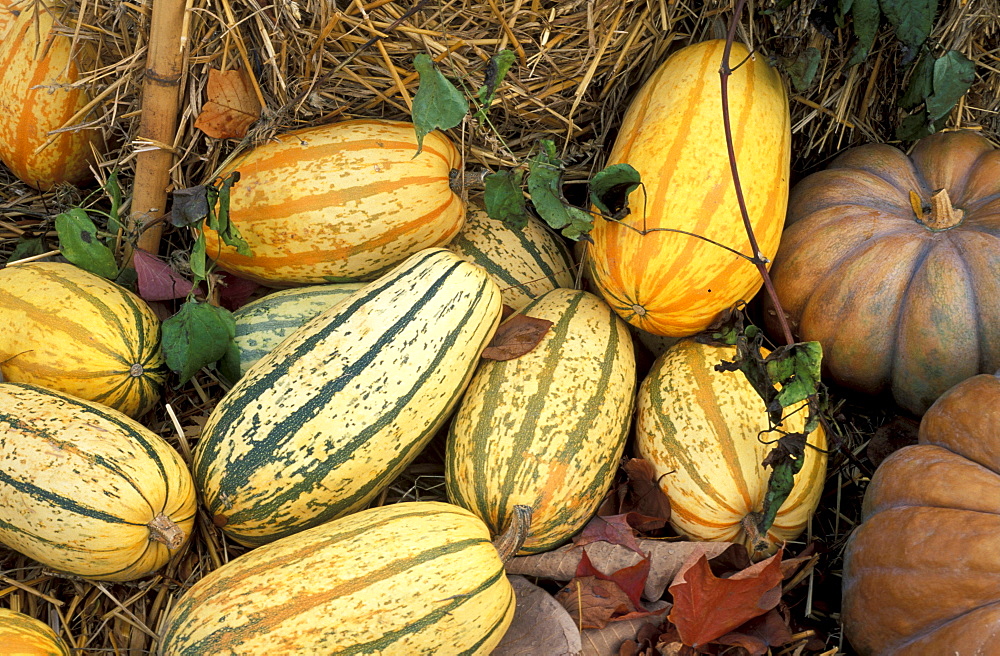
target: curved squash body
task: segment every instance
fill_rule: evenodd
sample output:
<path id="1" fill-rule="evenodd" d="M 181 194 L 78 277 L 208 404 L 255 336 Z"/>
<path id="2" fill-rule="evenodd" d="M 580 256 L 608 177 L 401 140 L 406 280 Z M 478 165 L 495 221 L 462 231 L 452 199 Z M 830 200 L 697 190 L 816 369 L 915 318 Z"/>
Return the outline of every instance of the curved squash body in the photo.
<path id="1" fill-rule="evenodd" d="M 38 620 L 27 615 L 4 608 L 0 608 L 0 654 L 7 656 L 70 656 L 71 652 L 67 644 L 49 626 Z"/>
<path id="2" fill-rule="evenodd" d="M 570 254 L 560 237 L 556 235 L 539 219 L 531 215 L 524 229 L 512 229 L 502 222 L 491 218 L 483 208 L 470 208 L 463 228 L 447 247 L 465 259 L 481 266 L 487 270 L 500 287 L 504 303 L 516 310 L 522 309 L 535 298 L 552 289 L 573 287 L 575 267 Z"/>
<path id="3" fill-rule="evenodd" d="M 194 472 L 205 504 L 226 533 L 242 544 L 254 545 L 278 539 L 362 508 L 399 474 L 447 419 L 469 381 L 481 353 L 497 328 L 501 309 L 500 291 L 485 271 L 441 247 L 418 252 L 393 271 L 312 320 L 249 369 L 211 413 L 194 455 Z"/>
<path id="4" fill-rule="evenodd" d="M 107 405 L 131 416 L 140 416 L 158 402 L 167 371 L 160 345 L 160 322 L 152 310 L 142 299 L 112 282 L 70 264 L 41 262 L 15 265 L 0 270 L 0 371 L 6 381 L 31 383 Z"/>
<path id="5" fill-rule="evenodd" d="M 203 577 L 182 596 L 167 619 L 160 656 L 231 653 L 250 656 L 280 653 L 341 654 L 489 654 L 503 636 L 514 614 L 514 595 L 488 531 L 481 521 L 460 507 L 437 502 L 407 502 L 365 510 L 255 549 Z"/>
<path id="6" fill-rule="evenodd" d="M 253 254 L 245 257 L 218 240 L 218 234 L 206 229 L 206 251 L 224 269 L 262 284 L 276 287 L 373 280 L 421 249 L 446 244 L 459 232 L 465 217 L 464 203 L 449 187 L 450 172 L 461 167 L 461 155 L 446 136 L 436 131 L 425 136 L 422 153 L 416 156 L 417 144 L 412 123 L 365 119 L 308 128 L 281 135 L 238 158 L 220 176 L 235 170 L 242 176 L 231 193 L 230 218 L 248 244 Z"/>
<path id="7" fill-rule="evenodd" d="M 240 358 L 240 375 L 244 374 L 249 367 L 280 344 L 283 340 L 308 321 L 346 298 L 355 291 L 363 287 L 365 283 L 342 283 L 326 285 L 313 285 L 274 292 L 241 307 L 233 313 L 236 329 L 234 340 L 239 350 Z"/>
<path id="8" fill-rule="evenodd" d="M 555 289 L 539 297 L 524 309 L 526 315 L 552 321 L 554 325 L 532 352 L 508 361 L 482 361 L 451 424 L 446 451 L 446 482 L 449 500 L 469 509 L 482 518 L 497 535 L 509 521 L 515 505 L 528 505 L 533 511 L 529 535 L 519 553 L 535 553 L 553 549 L 581 529 L 597 509 L 613 481 L 630 424 L 635 388 L 635 364 L 631 338 L 625 325 L 598 296 L 579 290 Z"/>
<path id="9" fill-rule="evenodd" d="M 89 94 L 84 87 L 70 87 L 80 78 L 70 36 L 55 33 L 53 9 L 25 3 L 18 17 L 9 22 L 6 33 L 0 41 L 0 113 L 4 118 L 0 123 L 0 158 L 15 175 L 27 184 L 44 191 L 60 183 L 81 184 L 93 179 L 90 168 L 94 161 L 93 149 L 103 150 L 101 131 L 90 129 L 63 132 L 50 138 L 49 133 L 61 128 L 90 102 Z"/>
<path id="10" fill-rule="evenodd" d="M 639 91 L 629 107 L 607 164 L 628 163 L 639 171 L 644 186 L 629 195 L 630 214 L 619 223 L 596 218 L 587 263 L 595 287 L 624 319 L 647 332 L 667 336 L 688 336 L 703 330 L 723 311 L 741 299 L 749 301 L 763 283 L 755 265 L 699 237 L 655 230 L 674 229 L 705 237 L 746 254 L 752 255 L 735 194 L 723 126 L 719 76 L 724 41 L 708 41 L 683 48 L 669 57 Z M 729 104 L 737 162 L 750 219 L 762 254 L 771 260 L 777 250 L 787 202 L 790 164 L 790 111 L 781 78 L 759 55 L 744 62 L 749 53 L 742 44 L 733 44 L 730 65 L 740 64 L 729 79 Z"/>
<path id="11" fill-rule="evenodd" d="M 760 465 L 774 445 L 763 443 L 757 436 L 770 427 L 763 401 L 741 372 L 715 372 L 714 365 L 736 359 L 736 348 L 707 346 L 685 338 L 673 346 L 655 361 L 649 373 L 640 385 L 637 400 L 636 444 L 639 455 L 653 464 L 672 506 L 671 523 L 678 532 L 697 540 L 743 542 L 753 554 L 753 545 L 741 523 L 750 512 L 761 512 L 771 470 Z M 820 427 L 809 435 L 805 458 L 791 493 L 779 510 L 767 537 L 771 550 L 801 533 L 819 502 L 825 478 L 827 455 L 816 449 L 826 449 L 825 435 Z M 789 432 L 802 432 L 807 413 L 789 408 L 780 429 Z"/>
<path id="12" fill-rule="evenodd" d="M 120 581 L 137 579 L 158 569 L 187 541 L 193 527 L 196 504 L 194 485 L 185 462 L 164 440 L 128 417 L 104 406 L 31 385 L 0 382 L 0 542 L 46 566 L 89 579 Z"/>

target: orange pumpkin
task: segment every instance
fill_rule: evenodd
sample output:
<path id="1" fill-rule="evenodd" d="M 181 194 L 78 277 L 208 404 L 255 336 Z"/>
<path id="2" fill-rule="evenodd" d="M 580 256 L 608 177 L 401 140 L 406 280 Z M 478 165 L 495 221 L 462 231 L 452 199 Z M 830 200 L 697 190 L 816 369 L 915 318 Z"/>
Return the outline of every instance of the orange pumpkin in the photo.
<path id="1" fill-rule="evenodd" d="M 915 414 L 923 413 L 940 394 L 967 377 L 1000 369 L 1000 209 L 1000 153 L 983 137 L 972 132 L 937 133 L 917 143 L 909 157 L 894 147 L 875 143 L 844 151 L 829 167 L 802 180 L 791 192 L 786 230 L 771 273 L 780 302 L 800 340 L 822 342 L 825 371 L 832 381 L 871 395 L 888 391 L 900 406 Z M 767 299 L 767 327 L 778 335 L 777 315 Z"/>
<path id="2" fill-rule="evenodd" d="M 719 73 L 725 42 L 709 41 L 685 47 L 669 57 L 640 90 L 627 111 L 607 164 L 627 163 L 638 170 L 644 185 L 629 195 L 630 213 L 621 223 L 596 218 L 588 260 L 589 277 L 616 312 L 634 326 L 657 335 L 681 337 L 702 331 L 723 311 L 741 299 L 749 301 L 763 282 L 754 264 L 697 236 L 705 237 L 749 255 L 750 246 L 736 198 L 724 132 Z M 777 250 L 788 194 L 791 134 L 788 101 L 780 78 L 761 55 L 750 56 L 745 46 L 734 44 L 730 57 L 731 67 L 740 64 L 729 79 L 729 106 L 737 161 L 750 218 L 762 254 L 771 259 Z M 666 232 L 662 229 L 681 230 L 691 234 Z"/>
<path id="3" fill-rule="evenodd" d="M 895 451 L 878 468 L 867 488 L 863 504 L 863 522 L 851 535 L 844 556 L 842 624 L 853 647 L 862 655 L 919 656 L 937 654 L 996 654 L 1000 624 L 1000 433 L 1000 376 L 983 373 L 961 382 L 941 396 L 922 417 L 918 444 Z"/>
<path id="4" fill-rule="evenodd" d="M 83 184 L 92 178 L 91 167 L 95 159 L 94 152 L 102 150 L 104 143 L 100 130 L 82 129 L 51 134 L 71 123 L 82 123 L 85 119 L 78 115 L 92 100 L 86 88 L 74 85 L 80 78 L 79 62 L 80 52 L 74 52 L 71 36 L 56 32 L 58 5 L 24 4 L 17 17 L 9 21 L 0 43 L 0 116 L 0 159 L 23 182 L 40 190 L 47 190 L 60 183 Z M 0 9 L 0 16 L 11 16 L 12 4 Z"/>

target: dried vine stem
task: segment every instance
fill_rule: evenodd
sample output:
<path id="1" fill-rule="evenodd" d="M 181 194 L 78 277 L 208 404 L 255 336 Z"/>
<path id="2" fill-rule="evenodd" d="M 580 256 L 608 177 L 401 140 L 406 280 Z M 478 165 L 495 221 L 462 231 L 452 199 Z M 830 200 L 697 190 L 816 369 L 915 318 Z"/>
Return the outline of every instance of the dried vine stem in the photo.
<path id="1" fill-rule="evenodd" d="M 754 256 L 750 260 L 757 268 L 763 280 L 764 285 L 774 305 L 786 344 L 791 345 L 795 342 L 785 314 L 776 293 L 766 265 L 768 261 L 760 251 L 749 216 L 739 177 L 733 140 L 729 108 L 728 79 L 732 73 L 729 63 L 732 45 L 734 41 L 736 29 L 747 0 L 737 0 L 732 19 L 728 31 L 720 68 L 723 121 L 728 153 L 736 196 L 744 224 Z"/>

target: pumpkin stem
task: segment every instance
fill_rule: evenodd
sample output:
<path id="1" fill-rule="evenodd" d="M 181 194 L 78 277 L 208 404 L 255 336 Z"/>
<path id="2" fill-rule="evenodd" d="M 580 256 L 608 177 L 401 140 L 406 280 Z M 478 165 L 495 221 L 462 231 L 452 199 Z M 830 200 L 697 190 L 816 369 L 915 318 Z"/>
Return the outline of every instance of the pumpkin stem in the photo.
<path id="1" fill-rule="evenodd" d="M 512 516 L 503 533 L 493 541 L 493 545 L 496 549 L 501 561 L 506 564 L 520 549 L 528 536 L 532 511 L 531 507 L 523 505 L 514 505 Z"/>
<path id="2" fill-rule="evenodd" d="M 767 552 L 770 546 L 767 537 L 766 531 L 762 531 L 762 526 L 764 514 L 760 512 L 749 512 L 741 521 L 742 527 L 747 537 L 747 543 L 750 548 L 752 558 L 756 561 L 756 554 Z"/>
<path id="3" fill-rule="evenodd" d="M 932 194 L 930 199 L 931 205 L 930 212 L 921 217 L 922 222 L 932 231 L 943 231 L 956 226 L 961 223 L 964 217 L 964 212 L 954 207 L 946 189 L 942 188 Z"/>
<path id="4" fill-rule="evenodd" d="M 184 543 L 186 536 L 184 532 L 179 526 L 163 513 L 158 513 L 147 525 L 150 531 L 150 540 L 159 542 L 167 546 L 167 548 L 173 550 L 178 548 Z"/>

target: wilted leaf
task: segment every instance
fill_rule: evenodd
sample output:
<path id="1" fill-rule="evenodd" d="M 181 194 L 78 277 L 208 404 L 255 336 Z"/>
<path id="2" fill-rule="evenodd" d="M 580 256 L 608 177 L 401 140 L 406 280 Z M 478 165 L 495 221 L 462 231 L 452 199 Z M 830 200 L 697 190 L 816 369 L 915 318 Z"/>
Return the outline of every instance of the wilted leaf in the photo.
<path id="1" fill-rule="evenodd" d="M 664 618 L 670 607 L 670 603 L 662 600 L 647 604 L 646 608 L 651 614 L 626 620 L 612 622 L 600 629 L 586 629 L 581 632 L 581 638 L 583 646 L 583 656 L 618 656 L 621 646 L 628 640 L 635 640 L 640 637 L 640 632 L 649 625 L 656 626 L 663 622 Z"/>
<path id="2" fill-rule="evenodd" d="M 208 214 L 208 189 L 206 185 L 198 185 L 198 186 L 174 190 L 172 194 L 172 208 L 170 214 L 170 223 L 178 228 L 192 225 L 206 218 Z"/>
<path id="3" fill-rule="evenodd" d="M 490 57 L 487 67 L 484 84 L 477 92 L 477 96 L 481 105 L 480 109 L 476 115 L 480 119 L 484 118 L 495 97 L 497 89 L 516 59 L 514 51 L 504 49 Z"/>
<path id="4" fill-rule="evenodd" d="M 83 209 L 75 208 L 56 216 L 55 223 L 61 254 L 71 263 L 85 270 L 110 280 L 114 279 L 118 274 L 119 270 L 112 251 L 99 238 L 97 228 Z"/>
<path id="5" fill-rule="evenodd" d="M 716 578 L 704 554 L 688 560 L 668 589 L 675 601 L 668 617 L 676 627 L 684 643 L 696 648 L 711 642 L 738 627 L 745 622 L 770 610 L 780 602 L 782 574 L 780 564 L 781 556 L 780 552 L 727 578 Z"/>
<path id="6" fill-rule="evenodd" d="M 224 309 L 207 303 L 190 300 L 183 304 L 178 312 L 162 323 L 162 345 L 168 367 L 179 375 L 182 384 L 188 380 L 202 367 L 217 361 L 226 354 L 235 335 L 235 322 L 230 312 Z"/>
<path id="7" fill-rule="evenodd" d="M 511 228 L 518 230 L 523 229 L 526 225 L 529 217 L 524 196 L 521 189 L 521 183 L 524 173 L 523 169 L 515 169 L 514 171 L 502 170 L 486 176 L 484 180 L 485 187 L 484 204 L 488 215 L 493 219 L 502 221 Z"/>
<path id="8" fill-rule="evenodd" d="M 771 384 L 781 386 L 776 396 L 776 400 L 780 407 L 785 408 L 800 402 L 817 393 L 820 382 L 822 353 L 821 343 L 815 341 L 778 346 L 764 360 Z"/>
<path id="9" fill-rule="evenodd" d="M 919 422 L 908 417 L 898 416 L 876 430 L 865 451 L 869 461 L 876 467 L 892 453 L 900 448 L 917 443 Z"/>
<path id="10" fill-rule="evenodd" d="M 9 263 L 42 254 L 45 250 L 42 237 L 27 238 L 21 237 L 17 242 L 12 252 L 5 262 Z"/>
<path id="11" fill-rule="evenodd" d="M 210 137 L 222 139 L 232 138 L 241 139 L 245 136 L 249 127 L 261 116 L 261 106 L 248 74 L 242 70 L 221 71 L 210 68 L 206 89 L 206 100 L 196 120 L 194 126 Z"/>
<path id="12" fill-rule="evenodd" d="M 192 291 L 192 282 L 179 274 L 171 267 L 156 256 L 142 249 L 134 249 L 133 254 L 133 264 L 135 268 L 137 279 L 137 285 L 139 296 L 148 301 L 155 301 L 168 300 L 185 297 Z"/>
<path id="13" fill-rule="evenodd" d="M 778 511 L 788 497 L 794 486 L 794 476 L 799 473 L 804 463 L 807 435 L 803 433 L 790 433 L 782 436 L 762 462 L 762 466 L 771 468 L 768 484 L 763 503 L 760 520 L 756 528 L 759 536 L 765 536 L 770 529 Z"/>
<path id="14" fill-rule="evenodd" d="M 233 312 L 246 303 L 261 286 L 255 282 L 224 271 L 218 273 L 219 302 L 221 306 Z"/>
<path id="15" fill-rule="evenodd" d="M 514 575 L 508 577 L 515 593 L 516 607 L 513 622 L 490 656 L 534 656 L 540 654 L 556 656 L 576 656 L 582 652 L 581 634 L 567 610 L 547 592 L 521 576 Z"/>
<path id="16" fill-rule="evenodd" d="M 414 59 L 414 66 L 419 75 L 419 86 L 412 103 L 412 116 L 418 143 L 417 155 L 421 152 L 424 136 L 435 129 L 449 129 L 457 126 L 468 112 L 468 103 L 460 91 L 439 71 L 430 57 L 420 52 Z"/>
<path id="17" fill-rule="evenodd" d="M 492 340 L 482 353 L 483 359 L 502 361 L 518 358 L 534 349 L 547 334 L 553 323 L 547 320 L 533 317 L 518 313 L 512 316 L 500 325 Z"/>
<path id="18" fill-rule="evenodd" d="M 815 76 L 822 58 L 821 52 L 816 47 L 807 47 L 793 60 L 786 63 L 785 70 L 789 77 L 795 89 L 800 92 L 808 88 L 811 84 Z"/>
<path id="19" fill-rule="evenodd" d="M 639 172 L 626 162 L 606 167 L 592 177 L 589 183 L 591 202 L 605 214 L 619 220 L 628 214 L 628 204 L 627 200 L 630 193 L 640 186 L 641 180 Z"/>
<path id="20" fill-rule="evenodd" d="M 643 559 L 643 554 L 648 554 L 650 569 L 643 592 L 643 598 L 650 600 L 659 600 L 675 575 L 693 554 L 704 554 L 711 559 L 731 547 L 731 543 L 721 542 L 674 542 L 659 540 L 639 539 L 639 546 L 642 554 L 623 546 L 605 542 L 595 542 L 582 547 L 567 545 L 542 554 L 515 557 L 506 563 L 506 572 L 513 574 L 519 574 L 560 581 L 568 581 L 575 576 L 584 550 L 595 568 L 602 572 L 612 572 L 634 565 Z"/>

